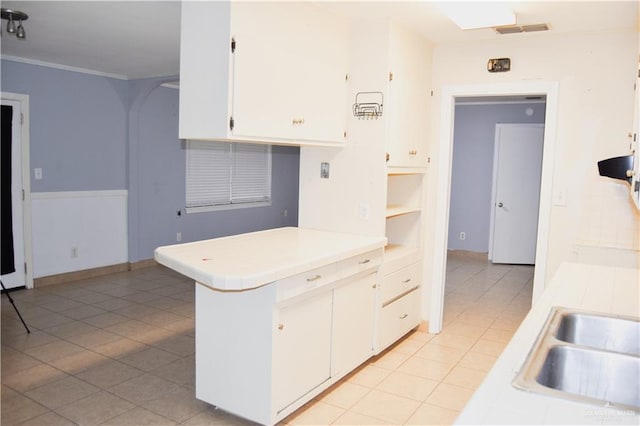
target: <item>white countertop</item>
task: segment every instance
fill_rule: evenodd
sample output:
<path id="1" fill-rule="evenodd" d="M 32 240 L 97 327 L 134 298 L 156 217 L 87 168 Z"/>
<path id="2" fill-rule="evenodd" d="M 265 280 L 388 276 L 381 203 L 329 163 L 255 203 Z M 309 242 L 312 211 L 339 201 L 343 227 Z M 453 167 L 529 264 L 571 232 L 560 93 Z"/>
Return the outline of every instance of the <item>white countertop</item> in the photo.
<path id="1" fill-rule="evenodd" d="M 155 250 L 155 260 L 164 265 L 207 286 L 222 290 L 243 290 L 258 287 L 280 279 L 300 273 L 385 246 L 386 238 L 357 235 L 291 227 L 286 227 L 189 243 L 160 247 Z"/>
<path id="2" fill-rule="evenodd" d="M 571 263 L 566 263 L 561 266 L 537 303 L 524 320 L 484 381 L 456 420 L 457 424 L 593 424 L 601 425 L 640 424 L 640 417 L 638 413 L 560 399 L 515 389 L 511 383 L 523 364 L 548 316 L 552 306 L 560 306 L 612 314 L 640 317 L 640 270 L 634 269 Z"/>

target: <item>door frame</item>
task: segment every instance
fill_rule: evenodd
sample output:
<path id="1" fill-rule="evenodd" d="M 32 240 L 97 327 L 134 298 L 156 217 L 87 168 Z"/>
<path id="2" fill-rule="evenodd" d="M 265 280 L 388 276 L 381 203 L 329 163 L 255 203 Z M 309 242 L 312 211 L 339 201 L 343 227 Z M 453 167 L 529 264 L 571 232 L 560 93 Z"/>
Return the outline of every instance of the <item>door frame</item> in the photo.
<path id="1" fill-rule="evenodd" d="M 494 148 L 492 181 L 491 204 L 489 234 L 488 259 L 492 261 L 493 253 L 494 231 L 495 226 L 497 194 L 498 163 L 498 148 L 500 132 L 499 133 L 499 128 L 510 127 L 536 127 L 544 129 L 545 125 L 544 123 L 496 123 L 495 127 Z M 537 220 L 539 217 L 539 207 L 536 216 Z M 544 150 L 544 133 L 543 136 L 543 143 L 542 147 Z M 538 186 L 538 192 L 540 189 L 540 183 Z M 538 208 L 540 203 L 538 201 Z"/>
<path id="2" fill-rule="evenodd" d="M 527 95 L 546 95 L 545 128 L 544 133 L 542 175 L 541 182 L 535 269 L 533 286 L 532 305 L 538 300 L 544 289 L 546 280 L 548 245 L 552 199 L 553 172 L 556 142 L 559 82 L 555 81 L 534 81 L 498 84 L 458 85 L 443 86 L 440 103 L 440 127 L 437 141 L 438 151 L 438 178 L 436 183 L 433 257 L 429 317 L 429 332 L 436 334 L 442 330 L 444 303 L 450 199 L 453 146 L 455 103 L 456 97 Z"/>
<path id="3" fill-rule="evenodd" d="M 25 283 L 25 287 L 29 289 L 33 288 L 33 270 L 31 220 L 31 200 L 30 177 L 30 160 L 29 156 L 30 150 L 30 143 L 29 130 L 30 126 L 29 101 L 29 95 L 6 92 L 0 92 L 2 101 L 12 101 L 20 103 L 22 117 L 20 146 L 21 144 L 22 174 L 22 182 L 24 193 L 24 198 L 22 207 L 23 223 L 24 255 L 24 260 L 26 264 Z"/>

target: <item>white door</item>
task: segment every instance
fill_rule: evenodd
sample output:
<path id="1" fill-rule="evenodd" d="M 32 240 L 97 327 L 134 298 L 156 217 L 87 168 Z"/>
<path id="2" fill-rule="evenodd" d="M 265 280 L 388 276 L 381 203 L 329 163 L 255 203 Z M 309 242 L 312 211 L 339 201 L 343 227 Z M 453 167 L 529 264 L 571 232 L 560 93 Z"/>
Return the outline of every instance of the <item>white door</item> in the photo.
<path id="1" fill-rule="evenodd" d="M 2 127 L 9 125 L 11 126 L 11 192 L 13 252 L 15 272 L 4 274 L 0 278 L 6 288 L 26 286 L 24 237 L 23 232 L 23 193 L 22 170 L 22 147 L 21 136 L 22 132 L 21 117 L 22 113 L 21 106 L 21 102 L 14 100 L 10 100 L 2 98 L 2 107 L 8 106 L 12 108 L 12 118 L 11 122 L 5 123 L 4 118 L 2 121 Z M 2 253 L 3 257 L 9 255 L 6 253 Z M 2 143 L 7 143 L 3 138 Z M 3 234 L 3 239 L 6 238 Z"/>
<path id="2" fill-rule="evenodd" d="M 544 124 L 496 124 L 492 205 L 489 257 L 493 263 L 524 264 L 535 264 L 535 260 L 542 162 Z"/>

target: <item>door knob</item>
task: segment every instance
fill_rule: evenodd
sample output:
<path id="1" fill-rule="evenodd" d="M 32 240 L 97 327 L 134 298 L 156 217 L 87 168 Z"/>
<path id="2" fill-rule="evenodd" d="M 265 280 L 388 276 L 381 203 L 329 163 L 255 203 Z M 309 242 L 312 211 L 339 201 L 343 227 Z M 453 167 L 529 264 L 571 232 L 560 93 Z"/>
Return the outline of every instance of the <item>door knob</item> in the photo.
<path id="1" fill-rule="evenodd" d="M 503 208 L 503 203 L 501 202 L 499 202 L 497 206 L 501 208 L 502 206 Z"/>

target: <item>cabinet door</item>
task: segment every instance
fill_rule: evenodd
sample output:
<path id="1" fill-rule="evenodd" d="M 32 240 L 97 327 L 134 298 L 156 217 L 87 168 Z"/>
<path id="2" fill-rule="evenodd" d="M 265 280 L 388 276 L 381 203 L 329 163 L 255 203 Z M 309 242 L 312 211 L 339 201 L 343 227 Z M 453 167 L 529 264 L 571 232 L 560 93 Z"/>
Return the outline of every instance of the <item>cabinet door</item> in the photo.
<path id="1" fill-rule="evenodd" d="M 430 120 L 429 113 L 429 54 L 429 47 L 420 36 L 400 27 L 392 25 L 390 33 L 389 50 L 390 82 L 389 81 L 388 100 L 385 106 L 385 113 L 389 112 L 389 120 L 387 150 L 389 157 L 388 166 L 401 167 L 423 167 L 427 165 L 427 124 Z"/>
<path id="2" fill-rule="evenodd" d="M 338 287 L 334 290 L 333 311 L 333 329 L 331 363 L 331 375 L 336 376 L 351 370 L 370 357 L 374 350 L 374 314 L 375 310 L 376 274 L 372 273 L 344 286 Z"/>
<path id="3" fill-rule="evenodd" d="M 272 382 L 274 407 L 278 412 L 330 377 L 331 325 L 331 313 L 332 293 L 328 291 L 276 310 L 274 329 L 273 374 Z"/>
<path id="4" fill-rule="evenodd" d="M 181 4 L 181 17 L 182 21 L 180 55 L 180 79 L 179 138 L 184 139 L 228 138 L 230 103 L 229 88 L 231 49 L 229 33 L 230 11 L 230 2 L 198 2 L 188 1 Z"/>
<path id="5" fill-rule="evenodd" d="M 346 88 L 345 75 L 347 67 L 346 44 L 346 27 L 331 15 L 316 6 L 302 2 L 235 2 L 232 7 L 232 35 L 237 43 L 233 59 L 232 104 L 234 123 L 233 135 L 239 137 L 299 140 L 342 141 L 346 120 Z"/>

